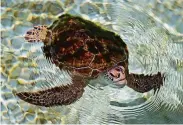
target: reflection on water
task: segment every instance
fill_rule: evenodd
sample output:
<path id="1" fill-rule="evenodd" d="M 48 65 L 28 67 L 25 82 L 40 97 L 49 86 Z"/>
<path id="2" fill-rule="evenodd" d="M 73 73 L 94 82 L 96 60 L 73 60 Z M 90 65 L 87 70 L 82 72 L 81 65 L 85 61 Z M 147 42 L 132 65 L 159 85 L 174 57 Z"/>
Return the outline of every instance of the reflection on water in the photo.
<path id="1" fill-rule="evenodd" d="M 165 123 L 183 123 L 181 117 L 183 113 L 183 52 L 182 54 L 183 46 L 182 23 L 181 2 L 166 2 L 162 1 L 156 2 L 152 0 L 149 4 L 144 0 L 143 6 L 137 1 L 130 2 L 124 1 L 125 2 L 107 0 L 99 1 L 94 0 L 90 2 L 84 1 L 62 0 L 64 1 L 40 1 L 34 2 L 30 1 L 24 2 L 7 0 L 9 1 L 1 0 L 2 9 L 1 22 L 1 96 L 1 114 L 3 123 Z M 153 91 L 144 94 L 138 93 L 127 87 L 120 89 L 112 88 L 108 86 L 101 89 L 97 89 L 90 86 L 85 88 L 85 92 L 82 98 L 74 104 L 67 106 L 61 106 L 49 108 L 34 106 L 22 101 L 15 96 L 13 92 L 27 90 L 32 91 L 43 88 L 47 88 L 48 84 L 54 85 L 65 84 L 64 80 L 68 80 L 67 73 L 61 71 L 53 65 L 50 65 L 49 61 L 44 58 L 41 48 L 42 43 L 32 44 L 26 42 L 23 37 L 24 33 L 34 25 L 49 25 L 57 17 L 55 16 L 65 12 L 67 12 L 75 15 L 79 15 L 85 18 L 98 23 L 104 27 L 117 33 L 121 36 L 128 46 L 130 55 L 129 60 L 129 68 L 130 72 L 149 74 L 153 74 L 159 71 L 164 72 L 166 77 L 164 86 L 160 89 L 159 93 L 154 94 Z M 90 82 L 103 82 L 100 78 L 98 80 Z M 162 19 L 161 14 L 168 17 Z M 157 5 L 157 9 L 153 8 Z"/>

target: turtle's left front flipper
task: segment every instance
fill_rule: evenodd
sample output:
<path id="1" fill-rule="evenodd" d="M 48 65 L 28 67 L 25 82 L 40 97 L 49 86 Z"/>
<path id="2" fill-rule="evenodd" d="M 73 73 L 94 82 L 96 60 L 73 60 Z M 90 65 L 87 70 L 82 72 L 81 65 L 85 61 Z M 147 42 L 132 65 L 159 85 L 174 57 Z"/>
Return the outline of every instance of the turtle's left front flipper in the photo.
<path id="1" fill-rule="evenodd" d="M 157 89 L 158 91 L 163 84 L 165 76 L 164 78 L 164 74 L 163 76 L 159 71 L 157 74 L 151 75 L 135 74 L 129 74 L 129 76 L 127 78 L 127 85 L 131 88 L 138 92 L 142 93 L 147 92 L 153 89 L 154 89 L 154 93 L 155 93 Z"/>
<path id="2" fill-rule="evenodd" d="M 63 86 L 60 86 L 52 88 L 46 90 L 42 90 L 37 92 L 24 92 L 16 93 L 17 96 L 21 99 L 27 102 L 35 105 L 48 107 L 60 105 L 68 105 L 78 100 L 82 95 L 84 91 L 84 87 L 86 86 L 84 80 L 80 77 L 74 76 L 72 80 L 73 82 L 74 83 Z"/>

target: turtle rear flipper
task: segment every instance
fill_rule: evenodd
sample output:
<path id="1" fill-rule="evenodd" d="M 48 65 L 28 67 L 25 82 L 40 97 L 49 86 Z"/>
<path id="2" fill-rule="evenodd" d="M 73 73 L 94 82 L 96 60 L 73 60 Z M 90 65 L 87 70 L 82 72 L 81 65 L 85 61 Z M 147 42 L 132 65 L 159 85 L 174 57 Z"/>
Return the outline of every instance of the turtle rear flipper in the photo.
<path id="1" fill-rule="evenodd" d="M 128 78 L 127 79 L 127 85 L 131 88 L 138 92 L 142 93 L 147 92 L 153 89 L 154 89 L 154 93 L 155 93 L 157 89 L 158 91 L 163 84 L 165 76 L 164 78 L 164 74 L 163 76 L 159 71 L 157 74 L 151 75 L 135 74 L 129 74 Z"/>
<path id="2" fill-rule="evenodd" d="M 47 26 L 40 25 L 42 26 L 34 26 L 34 28 L 27 31 L 24 37 L 28 42 L 37 42 L 41 41 L 45 43 L 46 42 L 51 41 L 52 35 L 51 37 L 52 33 L 50 30 L 49 31 Z"/>
<path id="3" fill-rule="evenodd" d="M 35 105 L 48 107 L 60 105 L 68 105 L 78 100 L 82 95 L 84 91 L 85 84 L 83 80 L 81 77 L 74 76 L 73 79 L 73 83 L 68 85 L 51 88 L 49 89 L 36 92 L 21 92 L 16 94 L 19 98 L 27 102 Z"/>

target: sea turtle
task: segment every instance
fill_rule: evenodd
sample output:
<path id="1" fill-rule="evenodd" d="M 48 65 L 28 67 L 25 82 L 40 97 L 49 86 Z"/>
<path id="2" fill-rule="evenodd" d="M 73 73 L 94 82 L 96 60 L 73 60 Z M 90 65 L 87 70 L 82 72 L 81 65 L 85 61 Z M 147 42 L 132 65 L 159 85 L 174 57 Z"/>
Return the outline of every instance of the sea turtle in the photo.
<path id="1" fill-rule="evenodd" d="M 19 98 L 29 103 L 36 105 L 48 107 L 52 106 L 61 105 L 67 105 L 72 103 L 79 99 L 82 95 L 84 91 L 84 87 L 89 83 L 88 81 L 92 79 L 96 79 L 102 72 L 107 80 L 113 81 L 110 83 L 122 88 L 125 84 L 126 85 L 138 92 L 142 93 L 150 91 L 152 89 L 159 90 L 163 83 L 164 79 L 164 75 L 159 72 L 153 75 L 149 75 L 137 74 L 129 73 L 128 66 L 128 53 L 127 46 L 123 40 L 118 35 L 113 32 L 107 30 L 88 20 L 86 20 L 80 17 L 67 14 L 62 14 L 50 27 L 44 26 L 35 26 L 26 33 L 25 38 L 28 42 L 42 42 L 45 44 L 42 48 L 45 57 L 50 59 L 52 63 L 59 67 L 60 69 L 68 71 L 71 73 L 72 83 L 64 86 L 57 86 L 53 88 L 38 91 L 34 92 L 20 92 L 16 94 Z"/>

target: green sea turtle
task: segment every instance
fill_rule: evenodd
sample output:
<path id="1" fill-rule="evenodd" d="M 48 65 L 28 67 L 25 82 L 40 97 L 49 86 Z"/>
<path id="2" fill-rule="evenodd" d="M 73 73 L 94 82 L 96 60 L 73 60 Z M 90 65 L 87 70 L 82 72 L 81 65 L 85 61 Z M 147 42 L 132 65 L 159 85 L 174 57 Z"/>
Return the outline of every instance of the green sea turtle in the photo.
<path id="1" fill-rule="evenodd" d="M 35 26 L 26 33 L 25 38 L 28 42 L 42 42 L 45 44 L 42 48 L 45 57 L 50 59 L 52 63 L 59 67 L 60 69 L 68 71 L 71 73 L 72 83 L 64 86 L 58 86 L 44 90 L 33 92 L 20 92 L 16 94 L 19 98 L 29 103 L 36 105 L 48 107 L 52 106 L 61 105 L 67 105 L 72 103 L 79 99 L 82 95 L 84 91 L 85 86 L 89 83 L 88 80 L 96 79 L 102 72 L 107 80 L 113 81 L 110 83 L 122 88 L 125 84 L 126 85 L 138 92 L 142 93 L 147 92 L 153 89 L 158 91 L 163 84 L 164 79 L 164 75 L 159 72 L 153 75 L 149 75 L 137 74 L 129 73 L 128 66 L 128 53 L 127 46 L 120 36 L 110 31 L 104 29 L 92 22 L 84 19 L 80 17 L 74 16 L 67 14 L 59 16 L 58 20 L 54 21 L 52 25 L 48 27 L 46 26 Z"/>

